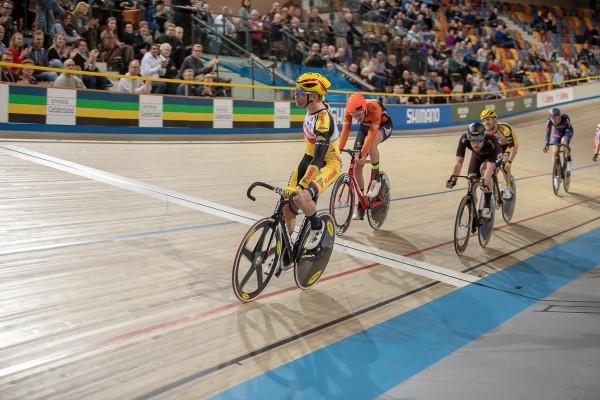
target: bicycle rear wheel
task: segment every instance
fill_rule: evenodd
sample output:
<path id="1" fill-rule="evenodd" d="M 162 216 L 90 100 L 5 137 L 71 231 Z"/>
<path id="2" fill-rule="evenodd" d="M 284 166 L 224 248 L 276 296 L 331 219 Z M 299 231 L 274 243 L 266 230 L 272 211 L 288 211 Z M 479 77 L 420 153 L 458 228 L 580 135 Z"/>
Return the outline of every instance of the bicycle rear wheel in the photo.
<path id="1" fill-rule="evenodd" d="M 564 171 L 563 178 L 563 185 L 565 192 L 569 192 L 570 183 L 571 171 L 568 171 L 567 168 L 567 164 L 566 157 L 563 163 L 563 173 Z"/>
<path id="2" fill-rule="evenodd" d="M 381 185 L 380 191 L 376 198 L 371 200 L 371 203 L 375 203 L 379 202 L 379 204 L 370 207 L 367 211 L 367 218 L 370 225 L 374 230 L 379 229 L 385 221 L 389 211 L 390 201 L 390 183 L 387 175 L 383 172 L 380 173 Z"/>
<path id="3" fill-rule="evenodd" d="M 560 186 L 561 174 L 561 170 L 560 161 L 557 155 L 557 157 L 554 161 L 552 177 L 553 190 L 555 195 L 558 195 L 559 190 Z"/>
<path id="4" fill-rule="evenodd" d="M 473 222 L 473 211 L 470 196 L 465 196 L 461 201 L 458 208 L 454 228 L 454 245 L 456 253 L 460 256 L 463 255 L 467 247 L 471 233 Z"/>
<path id="5" fill-rule="evenodd" d="M 323 236 L 320 243 L 315 249 L 309 250 L 303 248 L 306 237 L 300 241 L 302 247 L 294 269 L 294 276 L 296 284 L 300 289 L 308 289 L 318 282 L 322 276 L 327 266 L 332 253 L 335 241 L 335 224 L 333 219 L 329 213 L 320 213 L 319 218 L 325 226 Z"/>
<path id="6" fill-rule="evenodd" d="M 238 299 L 244 302 L 248 302 L 253 300 L 262 293 L 279 267 L 282 246 L 280 229 L 275 220 L 271 218 L 265 218 L 255 223 L 246 234 L 239 247 L 235 258 L 232 273 L 232 285 L 234 293 Z"/>
<path id="7" fill-rule="evenodd" d="M 349 228 L 352 218 L 355 202 L 355 194 L 352 189 L 349 175 L 347 173 L 343 173 L 336 181 L 333 187 L 329 207 L 329 211 L 334 222 L 336 234 L 341 235 Z"/>

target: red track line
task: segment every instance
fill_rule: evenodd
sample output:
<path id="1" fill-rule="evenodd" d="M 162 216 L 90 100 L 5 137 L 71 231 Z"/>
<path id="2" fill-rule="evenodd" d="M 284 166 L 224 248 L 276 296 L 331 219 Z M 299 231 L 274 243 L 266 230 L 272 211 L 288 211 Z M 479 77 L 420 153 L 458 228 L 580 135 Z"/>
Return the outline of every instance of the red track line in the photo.
<path id="1" fill-rule="evenodd" d="M 78 346 L 48 357 L 44 357 L 45 362 L 35 363 L 26 362 L 22 364 L 34 364 L 36 366 L 70 356 L 83 353 L 126 339 L 188 321 L 192 321 L 201 317 L 213 314 L 233 308 L 245 304 L 238 300 L 237 302 L 231 303 L 208 310 L 202 311 L 172 320 L 142 328 L 115 336 Z M 553 213 L 560 211 L 600 198 L 600 195 L 596 197 L 581 201 L 534 216 L 494 228 L 495 231 L 510 226 L 546 216 Z M 371 268 L 380 265 L 379 263 L 372 263 L 323 278 L 322 281 L 330 280 Z M 453 243 L 453 241 L 448 241 L 442 243 L 407 253 L 403 255 L 408 256 L 421 253 Z M 258 297 L 260 299 L 272 297 L 296 289 L 296 285 L 275 291 Z M 19 366 L 14 366 L 16 370 Z"/>

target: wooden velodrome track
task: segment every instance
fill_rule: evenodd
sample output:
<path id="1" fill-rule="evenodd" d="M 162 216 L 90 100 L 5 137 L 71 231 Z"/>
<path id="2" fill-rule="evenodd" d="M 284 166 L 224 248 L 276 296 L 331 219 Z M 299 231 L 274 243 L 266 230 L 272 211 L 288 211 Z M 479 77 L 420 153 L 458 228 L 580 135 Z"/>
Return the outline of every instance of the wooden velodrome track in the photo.
<path id="1" fill-rule="evenodd" d="M 0 399 L 101 399 L 156 398 L 198 399 L 214 396 L 231 387 L 445 295 L 477 279 L 495 273 L 554 246 L 600 227 L 600 164 L 591 162 L 595 127 L 600 121 L 600 99 L 560 106 L 571 116 L 576 133 L 572 143 L 574 164 L 570 193 L 552 194 L 550 155 L 542 152 L 547 109 L 506 120 L 518 134 L 521 149 L 513 166 L 518 188 L 518 203 L 512 223 L 507 226 L 497 214 L 495 234 L 485 250 L 473 238 L 463 258 L 455 255 L 452 242 L 455 211 L 466 187 L 463 181 L 452 191 L 444 186 L 453 166 L 458 138 L 465 126 L 431 132 L 398 132 L 381 147 L 383 169 L 390 177 L 393 197 L 390 214 L 382 229 L 374 232 L 366 221 L 355 221 L 339 243 L 362 245 L 363 255 L 337 247 L 323 279 L 310 291 L 296 289 L 291 270 L 272 280 L 265 296 L 250 304 L 239 303 L 231 291 L 231 265 L 241 239 L 254 219 L 271 214 L 277 197 L 270 192 L 258 190 L 256 203 L 246 199 L 246 188 L 255 180 L 282 186 L 304 150 L 300 139 L 275 141 L 146 143 L 4 140 L 0 146 L 0 165 L 3 183 L 0 190 L 2 238 L 0 277 Z M 332 355 L 327 368 L 306 364 L 302 373 L 325 381 L 333 370 L 345 370 L 343 358 Z M 274 374 L 272 384 L 301 392 L 300 379 Z M 380 250 L 396 255 L 384 266 L 376 256 Z M 352 354 L 355 363 L 382 354 Z M 328 397 L 326 393 L 311 392 L 305 398 Z M 325 208 L 330 189 L 321 197 L 320 208 Z M 270 398 L 268 386 L 262 398 Z"/>

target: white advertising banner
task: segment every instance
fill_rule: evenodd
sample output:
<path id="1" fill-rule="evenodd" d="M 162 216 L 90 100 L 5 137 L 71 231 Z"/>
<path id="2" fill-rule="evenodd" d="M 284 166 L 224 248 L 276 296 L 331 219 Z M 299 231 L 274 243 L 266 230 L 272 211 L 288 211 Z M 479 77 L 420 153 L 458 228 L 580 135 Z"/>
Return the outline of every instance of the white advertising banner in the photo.
<path id="1" fill-rule="evenodd" d="M 233 128 L 233 100 L 229 99 L 213 99 L 213 128 Z"/>
<path id="2" fill-rule="evenodd" d="M 163 127 L 163 100 L 162 96 L 140 95 L 139 106 L 139 127 Z"/>
<path id="3" fill-rule="evenodd" d="M 53 88 L 47 88 L 47 112 L 46 123 L 52 125 L 76 125 L 76 116 L 77 94 L 76 90 Z"/>
<path id="4" fill-rule="evenodd" d="M 274 128 L 290 128 L 290 104 L 292 103 L 286 102 L 274 102 Z"/>

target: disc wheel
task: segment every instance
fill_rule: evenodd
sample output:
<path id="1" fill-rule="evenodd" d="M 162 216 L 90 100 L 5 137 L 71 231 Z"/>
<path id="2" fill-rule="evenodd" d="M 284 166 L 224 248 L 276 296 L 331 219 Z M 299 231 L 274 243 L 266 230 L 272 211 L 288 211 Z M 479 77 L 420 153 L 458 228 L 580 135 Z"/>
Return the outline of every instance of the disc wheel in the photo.
<path id="1" fill-rule="evenodd" d="M 347 173 L 343 173 L 337 180 L 333 187 L 329 207 L 329 212 L 334 222 L 336 234 L 341 235 L 349 228 L 352 218 L 355 202 L 355 194 L 351 187 L 350 177 Z"/>
<path id="2" fill-rule="evenodd" d="M 461 201 L 458 208 L 454 228 L 454 245 L 456 253 L 460 256 L 463 255 L 467 247 L 469 240 L 473 223 L 473 214 L 472 205 L 469 197 L 465 196 Z"/>
<path id="3" fill-rule="evenodd" d="M 381 201 L 381 203 L 377 205 L 369 207 L 367 211 L 367 218 L 370 225 L 374 230 L 378 229 L 382 226 L 386 219 L 389 211 L 390 201 L 390 183 L 388 178 L 385 173 L 381 172 L 381 186 L 379 194 L 370 202 Z"/>
<path id="4" fill-rule="evenodd" d="M 232 273 L 232 285 L 234 293 L 239 300 L 246 302 L 254 300 L 267 286 L 280 264 L 282 242 L 280 228 L 273 219 L 269 218 L 261 219 L 251 227 L 244 237 L 239 247 L 235 257 Z"/>

